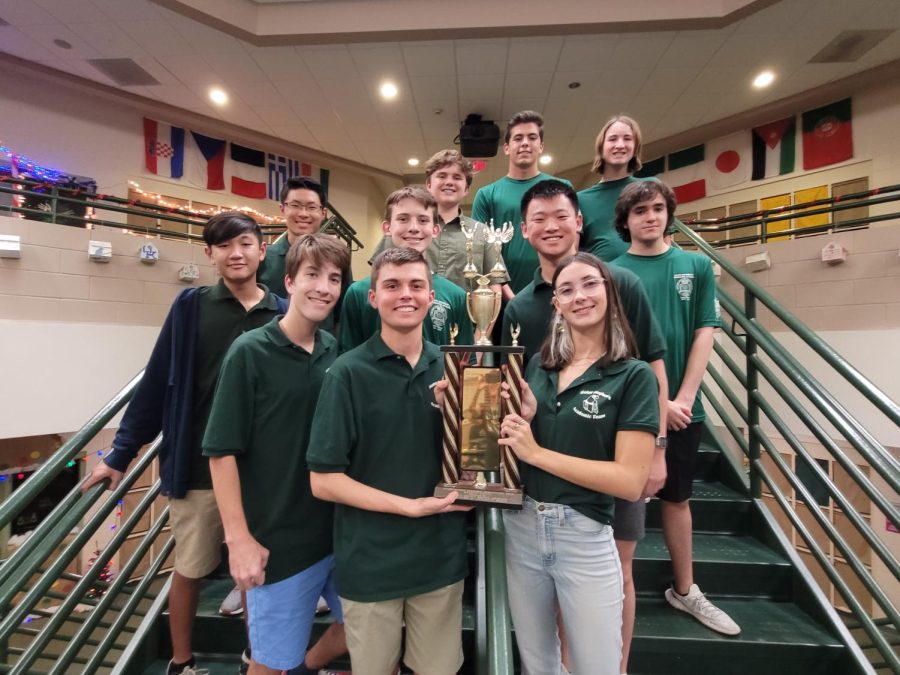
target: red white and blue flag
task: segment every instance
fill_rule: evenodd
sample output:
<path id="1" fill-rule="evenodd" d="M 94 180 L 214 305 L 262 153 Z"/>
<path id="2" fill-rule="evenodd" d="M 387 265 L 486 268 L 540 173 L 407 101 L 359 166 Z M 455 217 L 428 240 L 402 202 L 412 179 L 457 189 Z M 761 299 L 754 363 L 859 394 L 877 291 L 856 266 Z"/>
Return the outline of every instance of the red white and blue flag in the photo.
<path id="1" fill-rule="evenodd" d="M 224 174 L 226 141 L 221 139 L 210 137 L 191 131 L 187 136 L 186 167 L 185 173 L 187 182 L 198 187 L 210 190 L 225 190 Z"/>
<path id="2" fill-rule="evenodd" d="M 181 178 L 184 172 L 184 161 L 185 129 L 177 127 L 148 118 L 143 118 L 145 166 L 148 172 L 156 175 L 177 178 Z"/>
<path id="3" fill-rule="evenodd" d="M 267 179 L 266 152 L 231 143 L 228 166 L 231 179 L 231 193 L 257 199 L 267 199 Z"/>

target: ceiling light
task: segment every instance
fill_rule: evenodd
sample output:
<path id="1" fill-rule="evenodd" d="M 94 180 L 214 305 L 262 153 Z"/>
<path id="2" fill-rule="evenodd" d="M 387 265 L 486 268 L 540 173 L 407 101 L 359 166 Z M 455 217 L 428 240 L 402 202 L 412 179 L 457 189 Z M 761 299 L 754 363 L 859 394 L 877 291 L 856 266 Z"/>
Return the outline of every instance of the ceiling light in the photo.
<path id="1" fill-rule="evenodd" d="M 573 81 L 568 84 L 568 88 L 572 89 L 576 89 L 580 87 L 581 83 L 577 81 Z"/>
<path id="2" fill-rule="evenodd" d="M 753 81 L 753 86 L 758 89 L 765 88 L 772 84 L 775 78 L 774 72 L 766 70 L 762 72 L 757 75 Z"/>
<path id="3" fill-rule="evenodd" d="M 67 50 L 72 49 L 72 44 L 62 39 L 54 39 L 53 42 L 56 46 Z"/>
<path id="4" fill-rule="evenodd" d="M 545 165 L 549 165 L 552 161 L 552 156 L 548 155 L 542 155 L 539 160 L 540 164 Z"/>
<path id="5" fill-rule="evenodd" d="M 419 164 L 419 159 L 417 158 L 409 158 L 408 160 L 408 164 L 413 167 L 418 166 Z"/>
<path id="6" fill-rule="evenodd" d="M 392 99 L 396 97 L 398 93 L 398 88 L 394 83 L 390 82 L 383 82 L 380 88 L 380 93 L 383 98 L 388 99 Z"/>
<path id="7" fill-rule="evenodd" d="M 220 105 L 225 105 L 228 101 L 228 95 L 223 89 L 216 87 L 210 89 L 209 93 L 209 97 L 214 104 Z"/>

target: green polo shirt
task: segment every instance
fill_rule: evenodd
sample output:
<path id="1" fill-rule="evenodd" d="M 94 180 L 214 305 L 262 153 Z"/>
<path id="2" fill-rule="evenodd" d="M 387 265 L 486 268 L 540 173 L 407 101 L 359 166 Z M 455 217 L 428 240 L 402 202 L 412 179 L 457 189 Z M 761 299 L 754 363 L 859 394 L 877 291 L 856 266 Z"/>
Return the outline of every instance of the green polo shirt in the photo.
<path id="1" fill-rule="evenodd" d="M 401 356 L 389 350 L 378 333 L 361 346 L 340 356 L 326 374 L 314 420 L 307 458 L 310 470 L 324 473 L 343 472 L 355 480 L 387 492 L 409 498 L 431 497 L 441 478 L 441 449 L 442 415 L 434 400 L 430 386 L 443 377 L 443 357 L 438 347 L 425 341 L 420 359 L 414 368 Z M 342 596 L 351 600 L 369 602 L 407 597 L 429 592 L 461 580 L 467 574 L 465 520 L 462 513 L 445 513 L 422 518 L 410 518 L 337 504 L 335 511 L 334 544 L 338 583 Z"/>
<path id="2" fill-rule="evenodd" d="M 286 265 L 286 256 L 290 248 L 290 244 L 286 233 L 267 246 L 265 258 L 260 264 L 257 274 L 258 282 L 264 284 L 273 293 L 283 298 L 287 298 L 287 293 L 284 281 Z"/>
<path id="3" fill-rule="evenodd" d="M 681 385 L 696 330 L 705 327 L 718 327 L 720 323 L 719 310 L 716 298 L 715 279 L 709 259 L 701 255 L 670 247 L 667 252 L 656 256 L 640 256 L 627 253 L 616 260 L 615 264 L 636 273 L 646 289 L 655 318 L 661 326 L 665 326 L 666 350 L 664 360 L 669 386 L 669 400 L 674 399 Z M 697 422 L 706 419 L 699 389 L 692 407 L 692 421 Z"/>
<path id="4" fill-rule="evenodd" d="M 513 298 L 506 307 L 503 319 L 502 345 L 511 345 L 510 328 L 518 324 L 522 330 L 517 342 L 525 348 L 525 361 L 538 354 L 548 331 L 553 311 L 552 305 L 553 291 L 551 284 L 543 279 L 539 267 L 531 283 Z M 648 362 L 662 358 L 666 351 L 664 337 L 655 319 L 646 293 L 637 276 L 628 270 L 609 264 L 610 272 L 616 282 L 624 310 L 635 337 L 641 359 Z"/>
<path id="5" fill-rule="evenodd" d="M 546 173 L 539 173 L 536 177 L 524 180 L 513 179 L 506 176 L 479 189 L 475 197 L 472 210 L 472 218 L 477 221 L 490 224 L 493 219 L 493 226 L 498 228 L 507 222 L 511 222 L 514 228 L 514 235 L 511 241 L 503 246 L 502 254 L 509 273 L 511 290 L 517 293 L 531 281 L 535 268 L 539 267 L 538 255 L 521 234 L 522 215 L 521 210 L 521 200 L 527 190 L 542 180 L 555 179 L 571 185 L 568 180 L 560 179 Z"/>
<path id="6" fill-rule="evenodd" d="M 212 484 L 208 463 L 202 454 L 202 444 L 222 363 L 229 348 L 241 334 L 264 325 L 279 313 L 275 296 L 267 290 L 262 300 L 247 312 L 221 279 L 216 285 L 200 288 L 198 292 L 198 332 L 194 376 L 192 422 L 192 434 L 194 449 L 191 464 L 191 478 L 187 489 L 212 489 Z"/>
<path id="7" fill-rule="evenodd" d="M 466 293 L 459 287 L 440 275 L 432 274 L 432 281 L 435 298 L 423 323 L 423 337 L 427 341 L 437 345 L 450 345 L 450 329 L 454 323 L 460 328 L 455 343 L 461 345 L 471 345 L 474 341 L 474 333 L 472 324 L 466 305 Z M 371 285 L 371 276 L 353 283 L 348 289 L 341 308 L 339 346 L 342 353 L 354 348 L 363 343 L 380 330 L 380 318 L 376 309 L 371 306 L 368 296 Z"/>
<path id="8" fill-rule="evenodd" d="M 312 419 L 325 373 L 337 356 L 336 340 L 328 333 L 317 331 L 312 354 L 291 342 L 280 328 L 278 316 L 264 326 L 244 334 L 234 342 L 223 363 L 203 446 L 205 457 L 236 456 L 244 511 L 250 532 L 270 553 L 266 571 L 266 584 L 285 579 L 311 566 L 332 552 L 333 504 L 314 498 L 311 492 L 306 457 Z"/>
<path id="9" fill-rule="evenodd" d="M 583 220 L 583 226 L 580 243 L 580 249 L 592 253 L 605 262 L 610 262 L 626 252 L 630 246 L 619 235 L 614 226 L 616 202 L 623 189 L 633 183 L 642 181 L 641 179 L 630 176 L 616 180 L 599 182 L 589 188 L 578 192 L 579 205 Z"/>
<path id="10" fill-rule="evenodd" d="M 286 256 L 290 248 L 290 244 L 286 232 L 266 248 L 266 257 L 260 264 L 257 274 L 258 282 L 265 285 L 271 292 L 285 299 L 289 299 L 284 282 L 286 267 Z M 352 281 L 352 278 L 342 279 L 342 287 L 341 294 L 334 308 L 324 320 L 319 324 L 319 329 L 334 334 L 337 319 L 340 315 L 341 305 L 343 296 Z"/>
<path id="11" fill-rule="evenodd" d="M 615 458 L 616 432 L 633 430 L 644 431 L 655 436 L 659 428 L 658 384 L 653 371 L 646 362 L 633 359 L 620 361 L 603 367 L 597 361 L 562 391 L 558 391 L 558 371 L 542 369 L 539 359 L 533 359 L 527 369 L 526 378 L 538 404 L 532 427 L 536 441 L 541 446 L 568 455 L 592 460 L 611 461 Z M 567 505 L 594 520 L 611 525 L 613 514 L 613 497 L 582 487 L 523 462 L 519 465 L 526 495 L 537 501 Z"/>
<path id="12" fill-rule="evenodd" d="M 426 252 L 426 258 L 432 270 L 451 281 L 465 290 L 473 290 L 478 287 L 476 282 L 465 278 L 464 269 L 468 262 L 466 247 L 466 237 L 462 230 L 463 225 L 474 230 L 472 260 L 479 274 L 487 274 L 497 262 L 502 262 L 502 255 L 498 254 L 497 247 L 486 241 L 486 225 L 461 214 L 447 223 L 442 221 L 441 232 L 433 241 Z M 371 258 L 370 263 L 383 251 L 394 246 L 390 238 L 385 236 L 377 247 Z M 506 283 L 509 277 L 505 275 L 491 280 L 496 284 Z"/>

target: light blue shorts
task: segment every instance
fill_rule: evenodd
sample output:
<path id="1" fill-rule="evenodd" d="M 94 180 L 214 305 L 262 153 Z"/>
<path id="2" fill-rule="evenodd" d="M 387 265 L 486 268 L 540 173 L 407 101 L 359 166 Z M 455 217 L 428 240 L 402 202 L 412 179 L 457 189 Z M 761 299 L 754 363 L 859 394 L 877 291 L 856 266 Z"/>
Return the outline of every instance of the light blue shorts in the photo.
<path id="1" fill-rule="evenodd" d="M 333 555 L 329 555 L 306 569 L 284 580 L 251 589 L 246 593 L 250 642 L 253 660 L 269 668 L 279 670 L 289 670 L 302 664 L 307 649 L 315 616 L 316 605 L 320 596 L 325 597 L 335 622 L 344 623 L 340 601 L 334 582 L 335 561 Z"/>

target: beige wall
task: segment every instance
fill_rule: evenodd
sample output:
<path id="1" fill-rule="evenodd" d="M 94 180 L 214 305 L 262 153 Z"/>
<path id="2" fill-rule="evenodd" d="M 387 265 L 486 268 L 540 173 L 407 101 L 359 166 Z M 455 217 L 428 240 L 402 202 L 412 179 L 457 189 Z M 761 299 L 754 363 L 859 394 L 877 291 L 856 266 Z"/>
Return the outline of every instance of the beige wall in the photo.
<path id="1" fill-rule="evenodd" d="M 386 194 L 402 183 L 381 172 L 371 172 L 319 158 L 313 151 L 248 130 L 238 130 L 217 120 L 172 108 L 163 108 L 149 100 L 109 93 L 98 85 L 11 66 L 0 71 L 0 89 L 3 93 L 3 112 L 0 116 L 0 138 L 6 145 L 39 163 L 66 172 L 94 177 L 98 184 L 98 192 L 127 198 L 129 181 L 136 181 L 145 191 L 222 206 L 247 206 L 271 215 L 279 214 L 276 202 L 243 198 L 224 191 L 211 191 L 194 188 L 181 181 L 155 176 L 144 171 L 142 117 L 147 116 L 216 136 L 245 143 L 264 150 L 318 161 L 331 170 L 329 199 L 356 230 L 367 235 L 375 224 L 370 203 L 374 194 L 382 205 Z M 103 212 L 99 216 L 114 221 L 122 217 Z M 365 246 L 371 245 L 368 236 L 361 237 Z"/>

